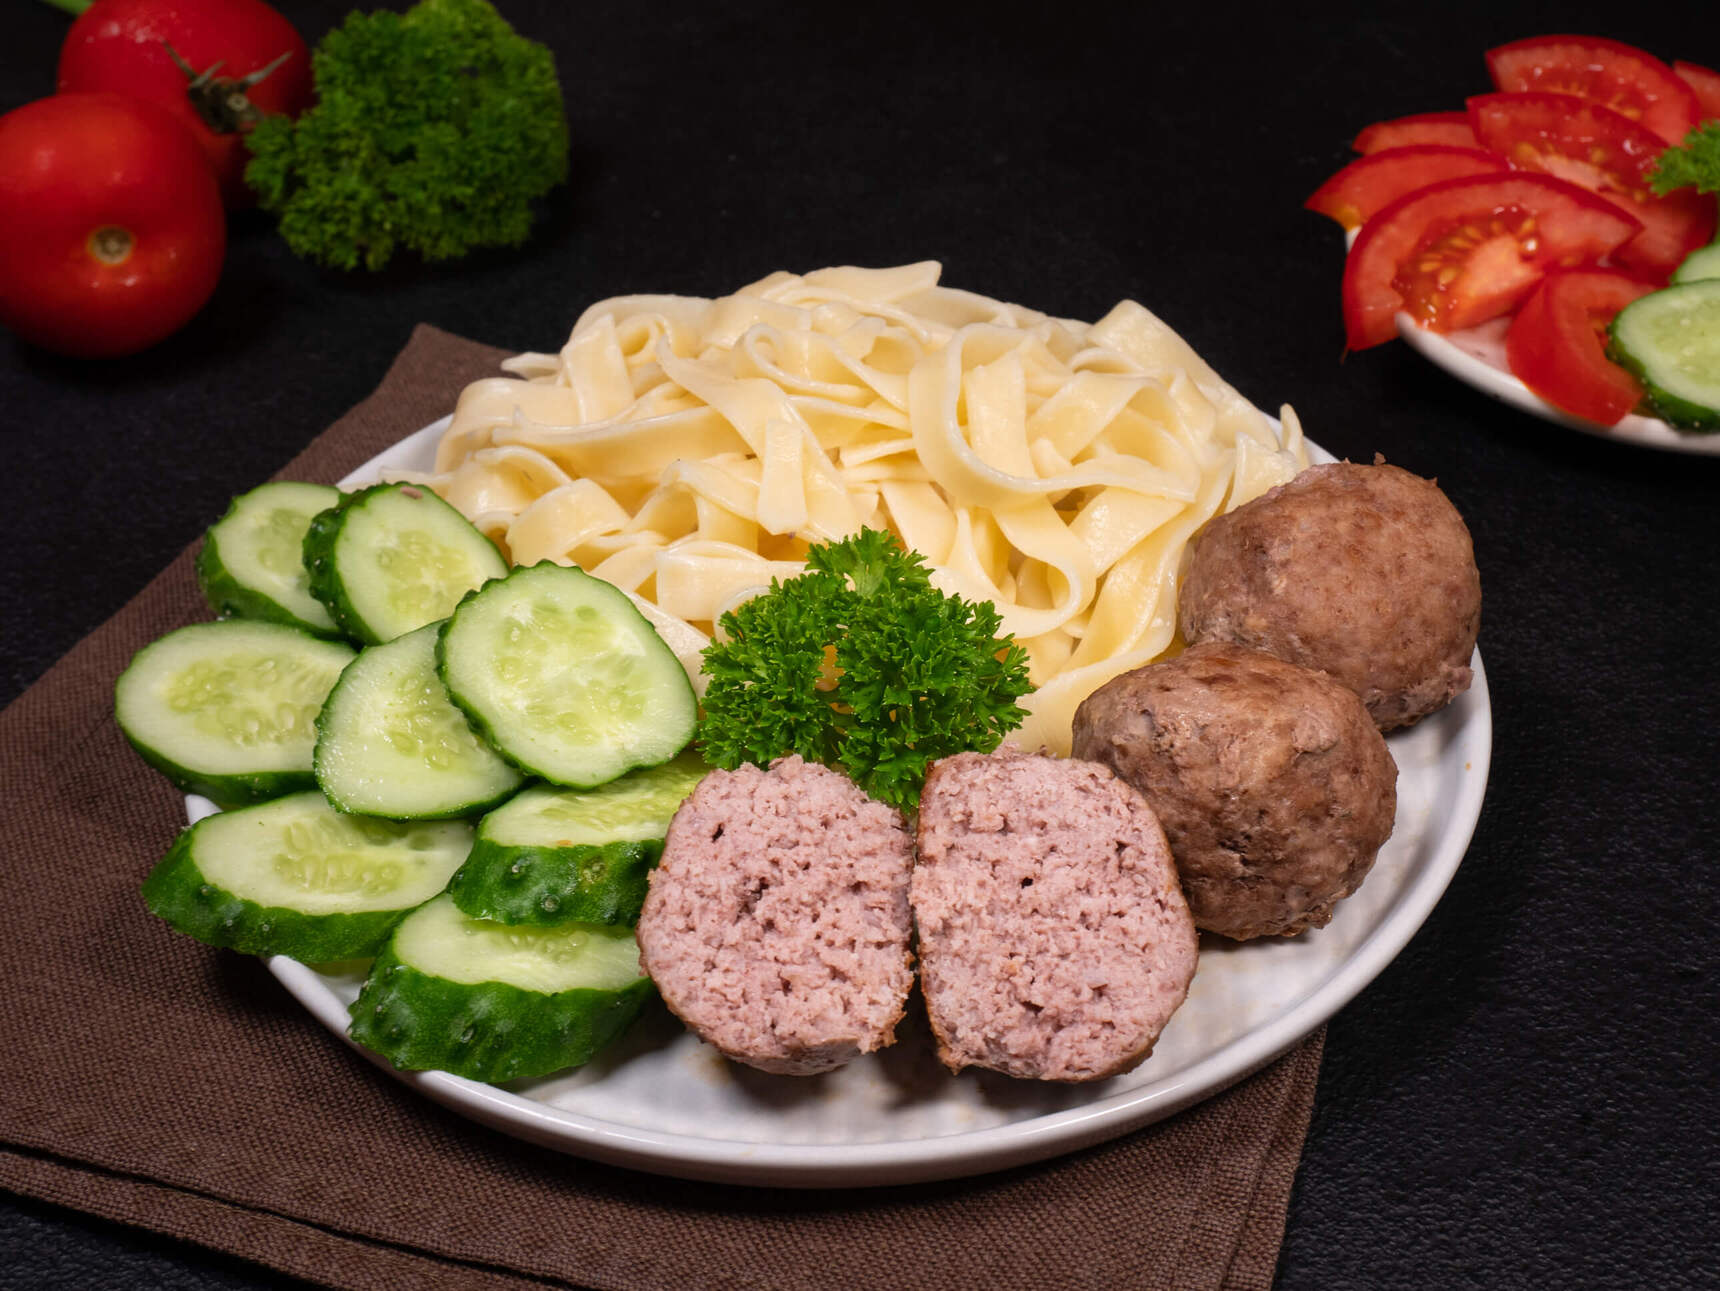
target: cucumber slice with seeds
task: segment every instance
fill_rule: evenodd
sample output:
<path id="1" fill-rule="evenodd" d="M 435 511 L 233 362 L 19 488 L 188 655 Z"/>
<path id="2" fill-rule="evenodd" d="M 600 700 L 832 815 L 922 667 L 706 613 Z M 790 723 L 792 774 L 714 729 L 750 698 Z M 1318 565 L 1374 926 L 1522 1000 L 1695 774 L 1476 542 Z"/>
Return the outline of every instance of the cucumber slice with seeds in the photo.
<path id="1" fill-rule="evenodd" d="M 234 498 L 226 514 L 208 530 L 196 560 L 196 571 L 207 601 L 218 615 L 283 623 L 325 637 L 339 637 L 341 632 L 326 608 L 310 594 L 302 544 L 313 517 L 339 503 L 341 492 L 330 486 L 274 481 Z"/>
<path id="2" fill-rule="evenodd" d="M 466 917 L 445 894 L 410 914 L 396 927 L 350 1010 L 350 1037 L 403 1070 L 439 1069 L 474 1080 L 495 1082 L 547 1074 L 586 1063 L 626 1029 L 655 990 L 641 969 L 631 928 L 578 922 L 553 928 L 514 927 Z"/>
<path id="3" fill-rule="evenodd" d="M 1609 356 L 1640 379 L 1649 408 L 1670 425 L 1691 431 L 1720 432 L 1720 279 L 1702 279 L 1652 292 L 1635 300 L 1616 315 L 1609 326 Z"/>
<path id="4" fill-rule="evenodd" d="M 402 917 L 440 891 L 468 852 L 473 829 L 460 822 L 405 824 L 339 813 L 314 790 L 204 818 L 183 833 L 141 887 L 148 908 L 179 931 L 209 944 L 257 955 L 282 954 L 308 963 L 373 956 Z"/>
<path id="5" fill-rule="evenodd" d="M 347 634 L 364 644 L 380 644 L 447 616 L 464 595 L 491 579 L 503 578 L 508 568 L 499 550 L 454 508 L 423 486 L 386 483 L 355 492 L 313 519 L 304 539 L 303 558 L 309 573 L 309 589 Z"/>
<path id="6" fill-rule="evenodd" d="M 344 670 L 318 717 L 314 765 L 317 782 L 331 802 L 343 811 L 399 819 L 432 819 L 477 815 L 513 795 L 524 781 L 523 775 L 480 740 L 460 710 L 449 699 L 436 671 L 435 653 L 440 624 L 430 624 L 384 644 L 365 648 Z"/>
<path id="7" fill-rule="evenodd" d="M 115 715 L 120 728 L 137 752 L 183 790 L 202 794 L 223 805 L 245 804 L 316 786 L 313 764 L 317 714 L 344 667 L 355 657 L 351 647 L 278 624 L 225 619 L 177 629 L 139 651 L 115 685 Z"/>
<path id="8" fill-rule="evenodd" d="M 571 921 L 633 924 L 637 919 L 647 891 L 650 871 L 660 858 L 668 825 L 676 810 L 710 769 L 699 753 L 689 752 L 666 764 L 632 773 L 588 791 L 539 786 L 529 788 L 481 819 L 471 854 L 450 882 L 448 892 L 464 914 L 511 924 L 551 925 Z"/>
<path id="9" fill-rule="evenodd" d="M 631 770 L 666 762 L 689 744 L 698 709 L 689 676 L 670 649 L 623 591 L 578 569 L 544 562 L 519 569 L 465 598 L 443 628 L 438 645 L 438 669 L 449 694 L 493 747 L 522 769 L 558 785 L 591 789 Z"/>

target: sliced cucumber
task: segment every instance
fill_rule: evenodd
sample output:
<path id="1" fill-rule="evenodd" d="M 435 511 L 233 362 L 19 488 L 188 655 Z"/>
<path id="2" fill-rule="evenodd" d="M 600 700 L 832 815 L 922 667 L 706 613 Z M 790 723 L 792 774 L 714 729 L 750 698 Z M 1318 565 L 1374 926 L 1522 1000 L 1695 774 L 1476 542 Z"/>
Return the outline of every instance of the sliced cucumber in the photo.
<path id="1" fill-rule="evenodd" d="M 1678 267 L 1670 280 L 1675 284 L 1712 279 L 1720 279 L 1720 242 L 1693 251 Z"/>
<path id="2" fill-rule="evenodd" d="M 464 599 L 444 627 L 438 646 L 438 669 L 450 695 L 494 748 L 519 767 L 556 785 L 593 788 L 632 770 L 665 762 L 685 748 L 692 738 L 698 705 L 687 673 L 667 645 L 622 591 L 575 568 L 545 562 L 518 569 Z"/>
<path id="3" fill-rule="evenodd" d="M 577 923 L 551 928 L 513 927 L 467 917 L 443 894 L 412 913 L 397 926 L 350 1010 L 350 1037 L 403 1070 L 438 1069 L 479 1081 L 501 1081 L 541 1075 L 585 1064 L 627 1027 L 654 990 L 641 971 L 632 930 L 623 926 Z"/>
<path id="4" fill-rule="evenodd" d="M 184 790 L 203 794 L 223 805 L 245 804 L 316 786 L 313 763 L 317 714 L 344 667 L 355 657 L 351 647 L 278 624 L 240 620 L 225 620 L 179 628 L 139 651 L 115 685 L 115 713 L 122 732 L 141 756 Z"/>
<path id="5" fill-rule="evenodd" d="M 314 790 L 204 818 L 183 833 L 145 881 L 142 889 L 148 908 L 178 930 L 208 944 L 258 955 L 280 954 L 313 963 L 371 956 L 406 913 L 441 891 L 467 853 L 473 836 L 469 824 L 450 822 L 405 824 L 340 813 Z"/>
<path id="6" fill-rule="evenodd" d="M 216 614 L 283 623 L 322 636 L 337 637 L 342 633 L 325 607 L 310 594 L 303 556 L 303 539 L 314 516 L 338 504 L 342 494 L 331 486 L 274 481 L 234 498 L 226 514 L 209 529 L 196 561 L 196 571 L 206 598 Z"/>
<path id="7" fill-rule="evenodd" d="M 688 752 L 666 764 L 632 773 L 588 791 L 541 786 L 527 789 L 480 820 L 471 855 L 449 883 L 449 894 L 464 914 L 511 924 L 551 925 L 572 921 L 633 924 L 637 919 L 647 891 L 650 870 L 658 862 L 671 817 L 710 768 L 696 752 Z"/>
<path id="8" fill-rule="evenodd" d="M 434 819 L 476 815 L 511 797 L 525 780 L 522 774 L 480 740 L 460 710 L 449 699 L 436 671 L 435 650 L 441 624 L 431 624 L 381 645 L 367 647 L 345 668 L 318 717 L 314 767 L 318 785 L 331 802 L 343 811 L 400 819 Z"/>
<path id="9" fill-rule="evenodd" d="M 446 617 L 466 593 L 508 572 L 501 552 L 457 511 L 425 487 L 403 484 L 377 485 L 346 496 L 335 507 L 313 518 L 304 540 L 303 553 L 311 591 L 346 633 L 364 644 L 379 644 Z"/>
<path id="10" fill-rule="evenodd" d="M 1649 409 L 1672 426 L 1695 431 L 1720 431 L 1720 279 L 1706 279 L 1676 285 L 1642 296 L 1619 312 L 1610 325 L 1609 355 L 1641 380 Z"/>

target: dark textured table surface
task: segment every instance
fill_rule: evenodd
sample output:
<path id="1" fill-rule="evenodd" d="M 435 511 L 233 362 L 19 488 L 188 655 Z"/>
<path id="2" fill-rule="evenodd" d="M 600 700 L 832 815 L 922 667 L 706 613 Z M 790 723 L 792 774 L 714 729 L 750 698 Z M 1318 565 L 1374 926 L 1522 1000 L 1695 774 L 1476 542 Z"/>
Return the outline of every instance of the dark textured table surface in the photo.
<path id="1" fill-rule="evenodd" d="M 1720 1257 L 1716 1005 L 1716 758 L 1720 458 L 1650 451 L 1575 434 L 1490 402 L 1395 343 L 1345 358 L 1338 302 L 1342 238 L 1301 204 L 1371 120 L 1457 106 L 1486 87 L 1484 49 L 1550 28 L 1609 35 L 1671 58 L 1720 65 L 1720 28 L 1709 5 L 1568 4 L 1551 21 L 1527 6 L 1339 4 L 1261 14 L 1226 5 L 1003 7 L 564 5 L 555 0 L 501 0 L 509 19 L 556 50 L 574 135 L 573 174 L 524 250 L 372 276 L 324 273 L 293 259 L 263 216 L 237 218 L 217 297 L 187 330 L 144 356 L 105 364 L 72 363 L 0 339 L 0 692 L 9 700 L 118 607 L 223 509 L 373 387 L 419 320 L 509 348 L 555 348 L 585 303 L 628 291 L 721 294 L 776 269 L 942 259 L 947 282 L 1071 317 L 1095 318 L 1124 296 L 1147 303 L 1262 407 L 1293 403 L 1314 439 L 1339 455 L 1386 458 L 1441 482 L 1472 527 L 1486 594 L 1482 638 L 1496 721 L 1491 785 L 1471 850 L 1444 899 L 1403 954 L 1333 1022 L 1279 1270 L 1282 1288 L 1713 1286 Z M 265 1270 L 38 1203 L 0 1196 L 0 1287 L 246 1288 L 281 1283 Z M 11 3 L 0 43 L 0 109 L 49 92 L 65 18 L 44 5 Z M 348 7 L 326 0 L 280 6 L 313 43 Z"/>

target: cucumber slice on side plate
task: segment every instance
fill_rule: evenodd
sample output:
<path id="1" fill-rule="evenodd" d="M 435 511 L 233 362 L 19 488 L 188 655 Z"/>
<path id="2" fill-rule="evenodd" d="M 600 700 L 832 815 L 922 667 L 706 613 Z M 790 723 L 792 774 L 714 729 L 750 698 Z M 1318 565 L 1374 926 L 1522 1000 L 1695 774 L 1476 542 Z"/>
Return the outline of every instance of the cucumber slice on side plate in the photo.
<path id="1" fill-rule="evenodd" d="M 141 887 L 148 907 L 177 930 L 208 944 L 262 956 L 280 954 L 312 964 L 374 955 L 401 917 L 439 892 L 468 853 L 473 829 L 463 822 L 400 823 L 340 813 L 315 791 L 206 817 L 182 833 Z"/>
<path id="2" fill-rule="evenodd" d="M 313 765 L 316 716 L 354 650 L 277 623 L 227 620 L 179 628 L 140 650 L 115 685 L 115 715 L 121 730 L 140 755 L 185 791 L 202 794 L 225 806 L 255 802 L 316 786 Z"/>
<path id="3" fill-rule="evenodd" d="M 670 819 L 710 768 L 697 752 L 686 752 L 669 763 L 632 773 L 588 791 L 535 785 L 481 819 L 472 851 L 447 888 L 456 905 L 467 915 L 512 924 L 552 925 L 572 921 L 632 924 L 636 922 L 646 894 L 650 871 L 660 858 Z"/>
<path id="4" fill-rule="evenodd" d="M 493 747 L 522 769 L 557 785 L 590 789 L 634 769 L 665 763 L 688 745 L 694 732 L 697 704 L 688 674 L 667 645 L 623 591 L 576 568 L 544 562 L 519 569 L 465 598 L 444 626 L 438 645 L 438 669 L 449 694 Z"/>
<path id="5" fill-rule="evenodd" d="M 1692 252 L 1681 263 L 1672 275 L 1671 283 L 1676 284 L 1712 279 L 1720 279 L 1720 243 L 1715 243 Z"/>
<path id="6" fill-rule="evenodd" d="M 454 508 L 423 486 L 385 483 L 344 496 L 337 506 L 314 517 L 304 539 L 303 558 L 309 573 L 309 589 L 348 634 L 363 644 L 379 644 L 447 616 L 464 595 L 491 579 L 503 578 L 508 568 L 499 550 Z"/>
<path id="7" fill-rule="evenodd" d="M 218 615 L 277 622 L 329 638 L 342 635 L 327 609 L 310 594 L 302 544 L 313 517 L 339 503 L 341 492 L 331 486 L 275 481 L 236 497 L 225 515 L 208 530 L 196 560 L 196 571 L 207 601 Z"/>
<path id="8" fill-rule="evenodd" d="M 396 927 L 350 1010 L 350 1037 L 403 1070 L 442 1070 L 474 1080 L 494 1082 L 544 1075 L 586 1063 L 626 1029 L 655 990 L 641 969 L 631 928 L 573 922 L 556 928 L 522 928 L 468 918 L 443 894 L 409 915 Z"/>
<path id="9" fill-rule="evenodd" d="M 1644 295 L 1622 309 L 1610 323 L 1608 355 L 1640 379 L 1649 408 L 1667 424 L 1689 431 L 1720 432 L 1720 278 L 1690 281 Z"/>
<path id="10" fill-rule="evenodd" d="M 400 819 L 433 819 L 477 815 L 515 794 L 525 777 L 478 738 L 462 712 L 450 700 L 436 672 L 435 650 L 441 624 L 431 624 L 381 645 L 366 647 L 344 670 L 319 715 L 314 764 L 318 784 L 331 802 L 344 811 Z"/>

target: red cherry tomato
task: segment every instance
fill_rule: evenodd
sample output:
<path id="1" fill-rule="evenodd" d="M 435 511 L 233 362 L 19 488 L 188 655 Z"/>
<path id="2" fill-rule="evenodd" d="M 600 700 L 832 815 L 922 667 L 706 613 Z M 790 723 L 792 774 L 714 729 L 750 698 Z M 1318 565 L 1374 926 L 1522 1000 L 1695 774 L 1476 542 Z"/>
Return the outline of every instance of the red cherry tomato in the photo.
<path id="1" fill-rule="evenodd" d="M 1513 374 L 1543 399 L 1568 412 L 1604 425 L 1614 425 L 1638 404 L 1644 392 L 1634 376 L 1605 357 L 1605 328 L 1624 306 L 1656 289 L 1656 284 L 1616 271 L 1600 269 L 1552 270 L 1519 309 L 1506 338 L 1507 359 Z"/>
<path id="2" fill-rule="evenodd" d="M 148 101 L 110 94 L 68 94 L 37 100 L 0 117 L 0 307 L 0 323 L 28 341 L 61 353 L 92 358 L 130 354 L 167 337 L 191 318 L 215 290 L 225 247 L 225 218 L 216 181 L 197 143 L 167 110 Z"/>
<path id="3" fill-rule="evenodd" d="M 1507 167 L 1503 159 L 1481 149 L 1429 144 L 1386 149 L 1359 157 L 1327 180 L 1305 203 L 1306 208 L 1333 218 L 1347 230 L 1356 228 L 1393 200 L 1438 180 L 1504 171 Z"/>
<path id="4" fill-rule="evenodd" d="M 1361 349 L 1385 342 L 1395 335 L 1395 313 L 1404 309 L 1421 325 L 1440 332 L 1468 328 L 1512 311 L 1551 267 L 1593 263 L 1637 233 L 1642 226 L 1615 206 L 1577 186 L 1544 175 L 1508 172 L 1442 181 L 1410 193 L 1382 209 L 1363 226 L 1344 265 L 1343 304 L 1349 348 Z"/>
<path id="5" fill-rule="evenodd" d="M 1682 61 L 1675 61 L 1672 65 L 1674 73 L 1690 87 L 1698 99 L 1700 114 L 1703 120 L 1720 119 L 1720 72 L 1704 66 Z"/>
<path id="6" fill-rule="evenodd" d="M 1364 129 L 1356 138 L 1352 146 L 1354 150 L 1365 155 L 1386 149 L 1423 144 L 1433 144 L 1474 148 L 1479 147 L 1465 112 L 1448 111 L 1419 114 L 1378 122 Z"/>
<path id="7" fill-rule="evenodd" d="M 1564 94 L 1523 92 L 1475 96 L 1468 101 L 1472 124 L 1483 145 L 1519 169 L 1555 175 L 1614 202 L 1644 225 L 1642 232 L 1615 251 L 1613 259 L 1665 281 L 1689 253 L 1712 240 L 1716 226 L 1715 198 L 1690 189 L 1657 198 L 1649 179 L 1665 145 L 1653 132 L 1598 103 Z"/>
<path id="8" fill-rule="evenodd" d="M 96 0 L 73 24 L 61 51 L 58 73 L 59 92 L 108 91 L 151 99 L 170 109 L 196 135 L 217 175 L 226 204 L 234 208 L 255 203 L 242 178 L 248 156 L 241 136 L 261 114 L 298 114 L 312 102 L 312 78 L 308 48 L 289 22 L 262 0 Z"/>
<path id="9" fill-rule="evenodd" d="M 1597 37 L 1554 35 L 1517 41 L 1488 51 L 1486 61 L 1497 89 L 1508 92 L 1541 91 L 1573 94 L 1596 101 L 1647 127 L 1668 144 L 1680 143 L 1701 115 L 1695 93 L 1664 62 L 1633 46 Z"/>

